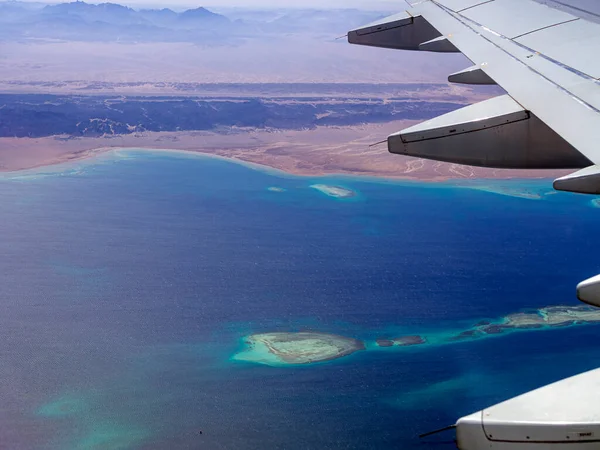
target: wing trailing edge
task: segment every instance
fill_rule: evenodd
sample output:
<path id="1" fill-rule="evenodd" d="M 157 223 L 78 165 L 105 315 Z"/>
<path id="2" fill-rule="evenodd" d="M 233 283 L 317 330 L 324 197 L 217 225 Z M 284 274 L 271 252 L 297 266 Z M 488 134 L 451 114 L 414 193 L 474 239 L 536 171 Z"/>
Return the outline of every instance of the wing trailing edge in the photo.
<path id="1" fill-rule="evenodd" d="M 440 37 L 440 32 L 421 16 L 413 16 L 407 12 L 403 12 L 383 19 L 352 31 L 348 32 L 348 41 L 353 44 L 393 49 L 408 50 L 420 50 L 420 45 Z"/>
<path id="2" fill-rule="evenodd" d="M 441 36 L 425 42 L 419 45 L 419 50 L 424 51 L 434 52 L 441 53 L 461 53 L 446 37 Z"/>
<path id="3" fill-rule="evenodd" d="M 555 181 L 556 189 L 574 192 L 600 194 L 600 151 L 591 132 L 600 126 L 599 62 L 589 56 L 598 47 L 600 26 L 529 0 L 419 0 L 406 11 L 350 32 L 348 36 L 349 43 L 396 49 L 447 52 L 460 51 L 473 62 L 473 66 L 448 76 L 449 82 L 465 84 L 499 84 L 521 106 L 523 111 L 484 110 L 503 104 L 503 100 L 492 100 L 439 117 L 388 137 L 388 149 L 394 153 L 470 165 L 503 168 L 565 168 L 586 169 Z M 461 127 L 469 130 L 461 133 L 450 131 Z M 527 114 L 527 119 L 515 119 L 520 114 Z M 429 137 L 414 139 L 419 134 Z M 503 124 L 495 123 L 506 118 Z"/>
<path id="4" fill-rule="evenodd" d="M 456 72 L 448 76 L 448 81 L 454 83 L 462 84 L 479 85 L 496 85 L 495 81 L 488 75 L 478 66 L 473 66 L 458 72 Z"/>
<path id="5" fill-rule="evenodd" d="M 502 95 L 449 113 L 419 124 L 394 134 L 388 137 L 388 150 L 392 153 L 422 158 L 481 167 L 533 169 L 553 169 L 580 168 L 589 166 L 591 162 L 530 112 L 526 110 L 508 95 Z"/>

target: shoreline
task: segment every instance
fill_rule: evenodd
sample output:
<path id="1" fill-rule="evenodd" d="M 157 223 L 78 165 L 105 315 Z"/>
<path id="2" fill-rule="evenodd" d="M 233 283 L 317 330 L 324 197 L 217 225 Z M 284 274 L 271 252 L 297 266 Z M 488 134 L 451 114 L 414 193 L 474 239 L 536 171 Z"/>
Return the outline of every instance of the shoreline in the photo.
<path id="1" fill-rule="evenodd" d="M 222 155 L 200 150 L 165 148 L 133 147 L 101 147 L 72 154 L 65 154 L 63 158 L 27 167 L 8 170 L 0 167 L 0 178 L 9 178 L 27 175 L 35 175 L 58 172 L 72 164 L 85 163 L 94 164 L 94 161 L 111 154 L 115 158 L 119 158 L 119 152 L 127 152 L 152 153 L 195 158 L 209 158 L 240 165 L 255 170 L 282 178 L 349 178 L 380 183 L 414 183 L 435 184 L 492 181 L 532 181 L 553 180 L 556 176 L 551 174 L 534 176 L 511 174 L 504 177 L 491 176 L 469 177 L 436 176 L 432 177 L 424 177 L 401 175 L 394 175 L 346 171 L 325 170 L 305 171 L 291 171 L 281 167 L 251 161 L 236 157 Z M 472 188 L 493 193 L 501 193 L 491 190 L 487 191 L 484 187 L 466 186 Z"/>
<path id="2" fill-rule="evenodd" d="M 355 338 L 320 332 L 302 331 L 304 332 L 273 332 L 252 334 L 242 338 L 242 345 L 238 352 L 233 355 L 231 359 L 237 362 L 246 362 L 279 367 L 309 365 L 327 363 L 348 356 L 366 349 L 363 342 Z"/>
<path id="3" fill-rule="evenodd" d="M 54 136 L 39 138 L 0 138 L 0 174 L 13 175 L 27 171 L 44 170 L 49 167 L 88 160 L 110 152 L 144 151 L 219 158 L 241 164 L 251 168 L 286 177 L 348 177 L 392 182 L 415 181 L 436 182 L 476 180 L 543 179 L 565 175 L 568 171 L 513 170 L 482 168 L 459 165 L 390 154 L 385 145 L 372 146 L 372 142 L 379 142 L 381 138 L 415 123 L 414 121 L 398 121 L 389 123 L 342 127 L 323 127 L 307 130 L 231 129 L 221 133 L 209 131 L 187 132 L 150 132 L 138 134 L 86 138 L 67 136 Z"/>

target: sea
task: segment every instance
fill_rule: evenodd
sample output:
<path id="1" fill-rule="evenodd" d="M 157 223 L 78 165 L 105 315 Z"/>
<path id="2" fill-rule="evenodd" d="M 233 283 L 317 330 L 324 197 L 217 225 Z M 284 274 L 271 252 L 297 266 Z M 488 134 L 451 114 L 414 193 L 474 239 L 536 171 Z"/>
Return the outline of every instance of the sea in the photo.
<path id="1" fill-rule="evenodd" d="M 454 423 L 458 418 L 542 385 L 600 366 L 599 326 L 590 325 L 512 333 L 471 341 L 383 350 L 370 345 L 367 349 L 332 361 L 303 365 L 272 366 L 234 359 L 249 335 L 262 332 L 311 330 L 364 340 L 467 329 L 480 320 L 498 320 L 507 315 L 552 305 L 578 306 L 574 290 L 578 282 L 600 272 L 599 206 L 594 197 L 553 192 L 550 180 L 483 180 L 436 183 L 391 181 L 356 177 L 300 177 L 210 157 L 136 149 L 106 154 L 88 161 L 1 175 L 0 185 L 0 449 L 17 449 L 453 449 L 452 431 L 421 440 L 418 435 Z M 310 186 L 332 185 L 354 192 L 354 196 L 338 199 Z"/>

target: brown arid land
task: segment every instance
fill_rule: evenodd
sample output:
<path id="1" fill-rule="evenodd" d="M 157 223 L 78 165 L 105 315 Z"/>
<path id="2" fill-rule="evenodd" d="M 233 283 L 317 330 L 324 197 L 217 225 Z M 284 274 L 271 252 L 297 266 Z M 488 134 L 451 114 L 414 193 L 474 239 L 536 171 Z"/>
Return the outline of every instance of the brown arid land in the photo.
<path id="1" fill-rule="evenodd" d="M 53 39 L 32 39 L 15 42 L 2 42 L 0 57 L 0 80 L 41 81 L 52 82 L 68 80 L 95 80 L 103 82 L 116 83 L 145 81 L 149 83 L 178 83 L 193 82 L 216 83 L 319 83 L 334 81 L 340 83 L 395 83 L 399 81 L 423 83 L 440 82 L 449 74 L 469 66 L 469 62 L 462 55 L 441 54 L 434 58 L 421 52 L 409 53 L 348 45 L 344 40 L 334 41 L 336 34 L 331 34 L 324 39 L 303 35 L 279 36 L 275 38 L 249 39 L 225 45 L 204 45 L 186 42 L 149 42 L 133 43 L 111 42 L 89 42 Z"/>
<path id="2" fill-rule="evenodd" d="M 385 139 L 387 135 L 412 125 L 413 121 L 398 121 L 382 124 L 370 124 L 348 127 L 322 127 L 312 130 L 295 131 L 231 129 L 224 133 L 204 132 L 148 132 L 108 137 L 84 138 L 57 136 L 38 138 L 0 138 L 0 171 L 10 172 L 86 159 L 112 150 L 125 148 L 146 149 L 180 150 L 218 156 L 242 162 L 252 163 L 281 170 L 291 174 L 311 176 L 340 174 L 434 181 L 442 181 L 450 179 L 472 179 L 545 178 L 562 175 L 560 171 L 537 171 L 505 170 L 478 168 L 431 161 L 389 154 L 385 144 L 370 146 Z"/>

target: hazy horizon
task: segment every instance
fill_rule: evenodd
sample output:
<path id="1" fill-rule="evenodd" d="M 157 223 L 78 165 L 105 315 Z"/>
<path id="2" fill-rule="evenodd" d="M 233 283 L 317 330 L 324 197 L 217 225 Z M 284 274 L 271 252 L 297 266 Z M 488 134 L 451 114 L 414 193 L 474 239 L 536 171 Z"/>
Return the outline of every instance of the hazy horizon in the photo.
<path id="1" fill-rule="evenodd" d="M 124 5 L 135 8 L 168 8 L 176 10 L 181 9 L 204 7 L 211 9 L 231 8 L 250 9 L 260 8 L 279 9 L 291 8 L 298 9 L 312 8 L 327 9 L 350 9 L 377 10 L 402 9 L 408 6 L 404 0 L 378 0 L 374 1 L 360 0 L 330 0 L 325 3 L 317 0 L 308 0 L 301 2 L 293 0 L 208 0 L 205 2 L 199 1 L 179 0 L 175 3 L 171 2 L 164 2 L 148 0 L 96 0 L 94 1 L 86 1 L 86 3 L 98 4 L 103 3 L 114 3 Z M 54 1 L 19 0 L 28 3 L 37 3 L 48 4 L 69 3 L 76 0 Z"/>
<path id="2" fill-rule="evenodd" d="M 366 11 L 379 11 L 391 12 L 403 10 L 407 7 L 409 2 L 405 0 L 330 0 L 323 2 L 316 0 L 306 0 L 302 2 L 295 0 L 209 0 L 204 1 L 192 0 L 176 0 L 176 2 L 167 2 L 158 0 L 82 0 L 88 3 L 94 4 L 109 3 L 114 3 L 138 9 L 157 9 L 168 8 L 178 11 L 203 7 L 216 12 L 225 12 L 232 9 L 243 10 L 257 10 L 314 9 L 324 10 L 333 9 L 354 9 Z M 595 0 L 533 0 L 559 9 L 563 9 L 572 14 L 597 22 L 600 18 L 600 4 Z M 0 3 L 18 2 L 44 4 L 70 3 L 77 0 L 51 0 L 47 1 L 31 0 L 0 0 Z"/>

